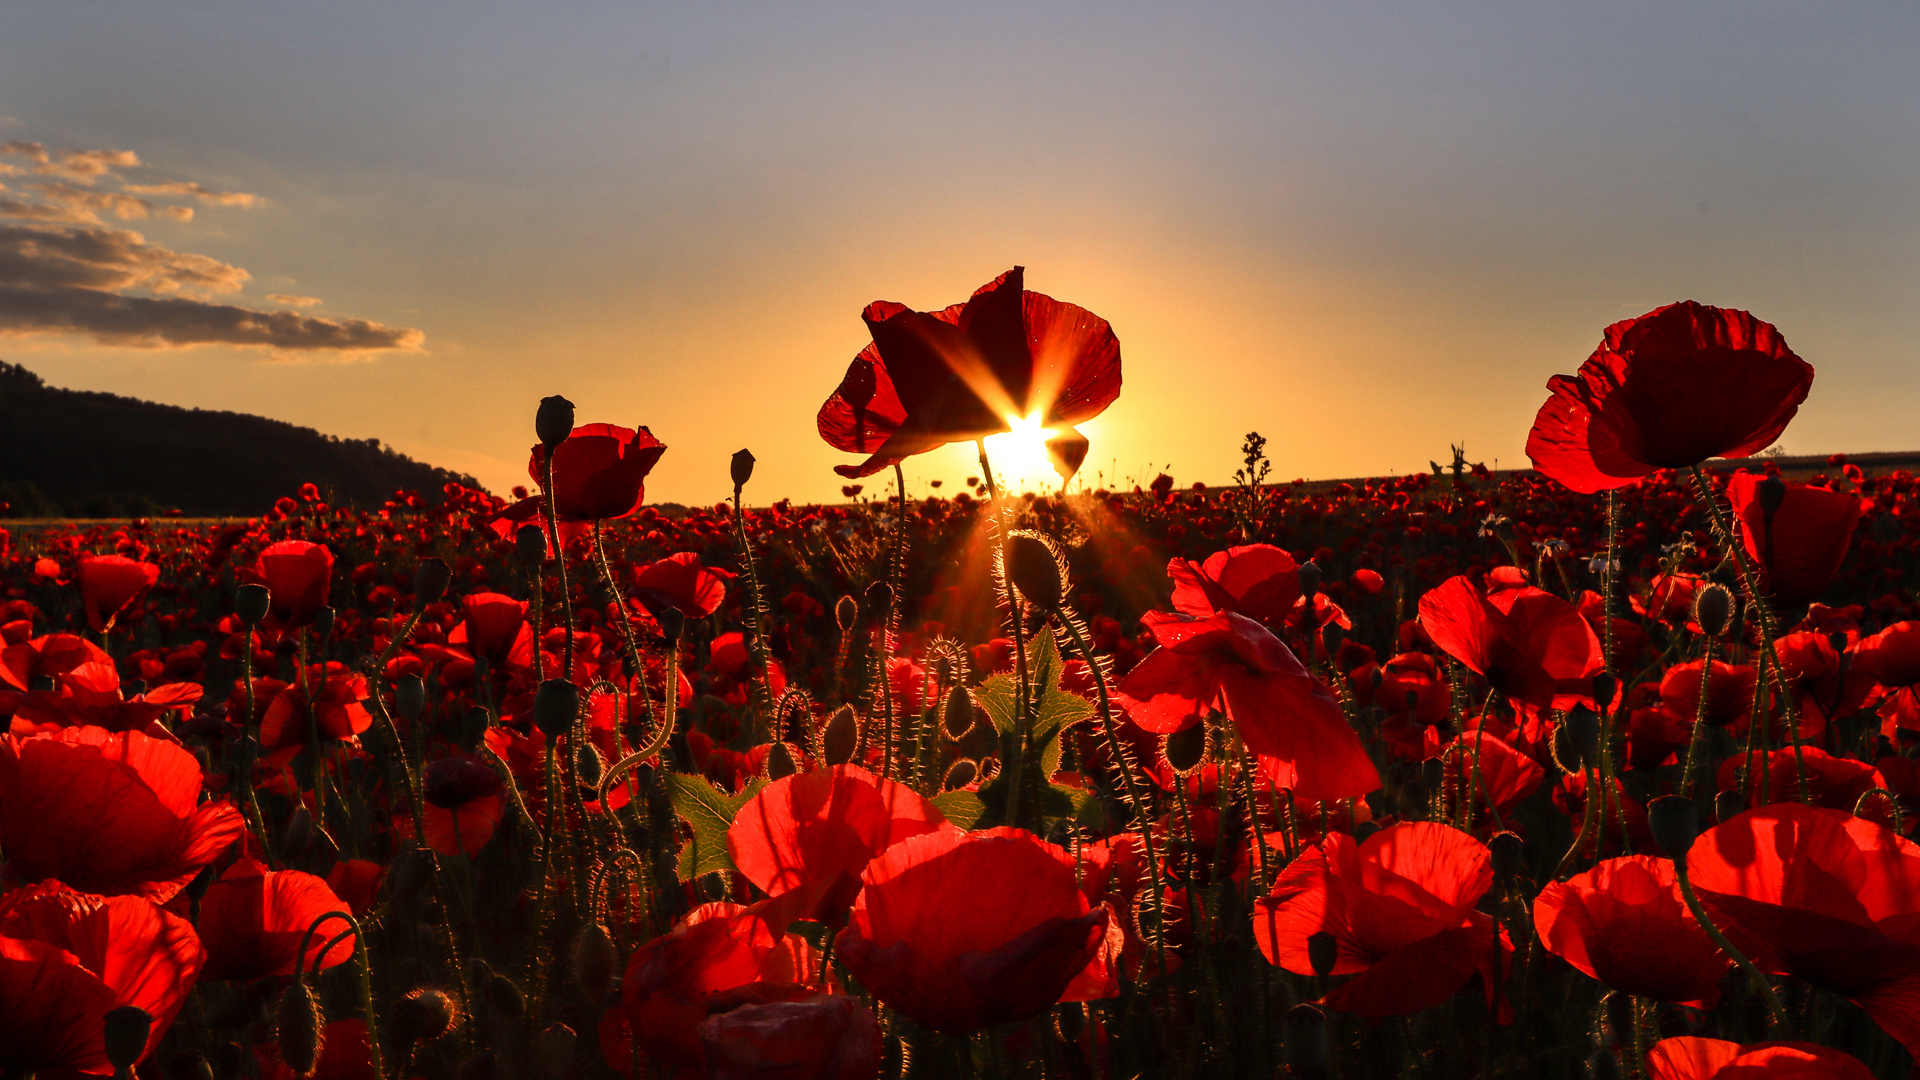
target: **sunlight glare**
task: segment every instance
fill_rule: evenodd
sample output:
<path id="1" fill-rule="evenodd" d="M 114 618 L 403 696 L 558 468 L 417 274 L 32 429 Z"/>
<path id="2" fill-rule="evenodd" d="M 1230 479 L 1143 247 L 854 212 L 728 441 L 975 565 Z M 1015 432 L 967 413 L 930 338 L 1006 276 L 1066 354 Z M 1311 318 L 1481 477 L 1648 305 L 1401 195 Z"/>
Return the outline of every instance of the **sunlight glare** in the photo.
<path id="1" fill-rule="evenodd" d="M 1025 490 L 1041 493 L 1057 492 L 1061 481 L 1054 469 L 1045 444 L 1056 432 L 1043 426 L 1040 413 L 1024 418 L 1008 417 L 1010 431 L 986 437 L 986 444 L 996 481 L 1004 492 L 1015 493 Z"/>

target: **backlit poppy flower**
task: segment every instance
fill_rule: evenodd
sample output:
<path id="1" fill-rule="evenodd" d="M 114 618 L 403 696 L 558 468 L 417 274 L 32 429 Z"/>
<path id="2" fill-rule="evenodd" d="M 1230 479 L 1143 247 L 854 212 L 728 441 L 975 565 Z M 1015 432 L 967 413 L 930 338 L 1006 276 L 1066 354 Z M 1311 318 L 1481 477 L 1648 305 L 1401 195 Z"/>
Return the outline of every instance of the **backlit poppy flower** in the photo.
<path id="1" fill-rule="evenodd" d="M 687 618 L 700 618 L 713 614 L 724 602 L 727 584 L 736 575 L 723 569 L 704 566 L 695 552 L 680 552 L 637 568 L 634 575 L 638 597 L 650 612 L 657 613 L 669 605 L 679 609 Z"/>
<path id="2" fill-rule="evenodd" d="M 1832 581 L 1848 551 L 1851 538 L 1866 504 L 1860 496 L 1797 483 L 1786 483 L 1785 499 L 1768 523 L 1757 492 L 1763 478 L 1741 470 L 1730 479 L 1726 492 L 1740 527 L 1743 544 L 1748 553 L 1763 570 L 1767 587 L 1785 609 L 1796 610 L 1817 598 Z"/>
<path id="3" fill-rule="evenodd" d="M 1503 588 L 1485 596 L 1464 576 L 1455 576 L 1424 595 L 1419 602 L 1420 623 L 1437 646 L 1483 677 L 1509 700 L 1539 708 L 1568 709 L 1579 703 L 1593 704 L 1591 678 L 1605 668 L 1602 646 L 1589 624 L 1571 604 L 1542 590 L 1526 586 Z"/>
<path id="4" fill-rule="evenodd" d="M 788 776 L 771 783 L 740 809 L 727 833 L 727 845 L 736 866 L 747 879 L 771 896 L 809 888 L 819 897 L 805 916 L 839 926 L 861 885 L 860 875 L 873 858 L 910 836 L 952 827 L 934 806 L 908 786 L 875 776 L 859 766 L 844 765 Z"/>
<path id="5" fill-rule="evenodd" d="M 797 1000 L 744 1005 L 710 1016 L 698 1026 L 711 1080 L 874 1080 L 879 1074 L 883 1042 L 877 1019 L 858 999 L 842 994 L 818 994 Z"/>
<path id="6" fill-rule="evenodd" d="M 465 754 L 429 762 L 423 770 L 425 840 L 429 847 L 443 855 L 473 857 L 488 842 L 504 815 L 505 804 L 504 787 L 494 770 L 474 755 Z"/>
<path id="7" fill-rule="evenodd" d="M 336 662 L 310 669 L 306 692 L 297 681 L 279 692 L 265 710 L 259 733 L 264 762 L 278 766 L 292 760 L 315 733 L 321 740 L 342 740 L 354 737 L 371 727 L 372 717 L 361 703 L 369 694 L 367 679 Z M 312 723 L 317 732 L 309 732 L 308 693 L 311 697 Z"/>
<path id="8" fill-rule="evenodd" d="M 1874 690 L 1875 680 L 1855 663 L 1842 664 L 1842 655 L 1825 634 L 1813 631 L 1797 631 L 1776 637 L 1775 646 L 1781 672 L 1794 696 L 1804 731 L 1822 732 L 1829 720 L 1849 715 L 1862 707 Z"/>
<path id="9" fill-rule="evenodd" d="M 1118 397 L 1121 387 L 1120 347 L 1107 322 L 1084 309 L 1023 288 L 1023 268 L 1017 266 L 976 291 L 966 303 L 928 314 L 885 300 L 868 305 L 862 315 L 874 339 L 852 362 L 844 379 L 818 413 L 817 426 L 823 439 L 838 450 L 871 455 L 861 464 L 834 467 L 846 478 L 860 478 L 951 441 L 970 441 L 1011 429 L 1010 421 L 1037 417 L 1043 429 L 1078 424 L 1099 414 Z"/>
<path id="10" fill-rule="evenodd" d="M 1718 1001 L 1721 980 L 1732 964 L 1686 909 L 1670 859 L 1633 855 L 1606 860 L 1564 882 L 1549 882 L 1533 902 L 1533 917 L 1543 945 L 1579 970 L 1622 993 L 1709 1008 Z"/>
<path id="11" fill-rule="evenodd" d="M 374 910 L 379 889 L 387 869 L 380 863 L 364 859 L 342 859 L 335 864 L 326 879 L 329 888 L 348 904 L 350 912 L 357 917 Z"/>
<path id="12" fill-rule="evenodd" d="M 1332 695 L 1270 631 L 1248 617 L 1230 611 L 1204 620 L 1151 611 L 1142 621 L 1159 646 L 1130 671 L 1118 689 L 1134 723 L 1151 732 L 1169 735 L 1199 722 L 1210 708 L 1221 707 L 1273 782 L 1305 801 L 1328 801 L 1367 794 L 1381 786 L 1375 766 Z"/>
<path id="13" fill-rule="evenodd" d="M 1647 1080 L 1873 1080 L 1873 1073 L 1857 1059 L 1839 1050 L 1807 1042 L 1767 1042 L 1745 1045 L 1718 1039 L 1684 1036 L 1660 1040 L 1647 1052 Z"/>
<path id="14" fill-rule="evenodd" d="M 143 1009 L 154 1018 L 141 1057 L 154 1051 L 187 998 L 206 957 L 192 924 L 137 896 L 103 897 L 76 892 L 57 882 L 46 882 L 0 895 L 0 1044 L 0 1070 L 11 1076 L 67 1070 L 100 1075 L 114 1073 L 105 1048 L 103 1018 L 110 1011 L 127 1005 Z"/>
<path id="15" fill-rule="evenodd" d="M 271 594 L 268 624 L 282 630 L 291 630 L 310 624 L 319 608 L 328 605 L 334 556 L 325 545 L 295 540 L 274 543 L 263 550 L 252 567 L 238 569 L 242 582 L 265 585 Z"/>
<path id="16" fill-rule="evenodd" d="M 296 973 L 296 959 L 304 970 L 333 967 L 351 958 L 355 944 L 351 935 L 322 954 L 321 948 L 334 937 L 350 929 L 344 921 L 328 920 L 301 951 L 302 940 L 316 919 L 329 911 L 347 911 L 347 906 L 320 877 L 297 870 L 270 871 L 250 854 L 239 859 L 209 888 L 201 904 L 198 928 L 208 956 L 201 979 L 243 981 L 269 976 L 287 976 Z"/>
<path id="17" fill-rule="evenodd" d="M 84 557 L 79 561 L 76 574 L 90 627 L 96 631 L 104 631 L 128 608 L 138 603 L 159 579 L 159 566 L 116 555 L 98 557 Z"/>
<path id="18" fill-rule="evenodd" d="M 1880 707 L 1892 725 L 1909 729 L 1920 729 L 1920 693 L 1915 690 L 1920 684 L 1920 622 L 1904 621 L 1895 623 L 1860 641 L 1851 648 L 1853 669 L 1873 679 L 1886 693 L 1888 701 Z"/>
<path id="19" fill-rule="evenodd" d="M 1703 902 L 1732 922 L 1756 947 L 1748 956 L 1765 971 L 1795 976 L 1854 1001 L 1892 1037 L 1912 1050 L 1920 1049 L 1920 847 L 1871 821 L 1826 808 L 1781 803 L 1751 810 L 1703 832 L 1688 855 L 1689 875 Z"/>
<path id="20" fill-rule="evenodd" d="M 1229 548 L 1212 554 L 1200 565 L 1179 556 L 1169 561 L 1166 571 L 1174 583 L 1172 606 L 1183 614 L 1204 618 L 1232 610 L 1272 628 L 1281 627 L 1301 596 L 1298 565 L 1287 552 L 1271 545 L 1259 544 Z"/>
<path id="21" fill-rule="evenodd" d="M 1447 789 L 1456 800 L 1471 790 L 1478 792 L 1480 809 L 1490 805 L 1502 816 L 1509 814 L 1519 802 L 1537 791 L 1545 777 L 1545 771 L 1539 763 L 1492 734 L 1469 730 L 1456 738 L 1438 754 L 1445 763 Z M 1475 783 L 1476 768 L 1480 783 Z"/>
<path id="22" fill-rule="evenodd" d="M 14 712 L 15 734 L 31 734 L 19 725 L 96 726 L 111 731 L 144 730 L 158 738 L 172 738 L 163 728 L 149 727 L 171 710 L 188 708 L 200 699 L 204 688 L 194 683 L 172 683 L 127 698 L 121 691 L 120 679 L 111 662 L 89 662 L 56 677 L 56 690 L 26 693 Z"/>
<path id="23" fill-rule="evenodd" d="M 1106 941 L 1107 907 L 1092 908 L 1076 884 L 1072 857 L 1022 829 L 997 828 L 980 832 L 937 831 L 907 838 L 874 859 L 863 874 L 864 887 L 835 946 L 850 971 L 882 1002 L 924 1026 L 951 1034 L 964 1034 L 994 1023 L 1028 1019 L 1050 1008 Z"/>
<path id="24" fill-rule="evenodd" d="M 0 681 L 21 691 L 31 690 L 35 678 L 56 678 L 87 664 L 102 664 L 111 669 L 113 665 L 112 658 L 98 646 L 77 635 L 60 633 L 47 635 L 0 649 Z"/>
<path id="25" fill-rule="evenodd" d="M 1598 348 L 1574 376 L 1556 375 L 1547 383 L 1551 396 L 1539 411 L 1526 444 L 1535 469 L 1577 492 L 1588 493 L 1624 486 L 1658 470 L 1692 466 L 1712 457 L 1739 457 L 1755 453 L 1776 440 L 1805 399 L 1815 371 L 1789 349 L 1774 327 L 1741 310 L 1714 308 L 1686 300 L 1608 327 Z"/>
<path id="26" fill-rule="evenodd" d="M 225 852 L 245 831 L 240 815 L 229 802 L 198 802 L 204 779 L 197 759 L 181 746 L 134 731 L 111 733 L 95 727 L 74 727 L 32 737 L 0 736 L 0 836 L 11 872 L 27 882 L 55 878 L 75 888 L 101 895 L 138 894 L 162 903 L 178 893 L 197 872 Z"/>
<path id="27" fill-rule="evenodd" d="M 1734 665 L 1715 660 L 1707 679 L 1706 724 L 1722 728 L 1749 716 L 1758 674 L 1754 666 Z M 1660 703 L 1674 715 L 1683 718 L 1690 726 L 1699 716 L 1703 661 L 1694 661 L 1669 667 L 1659 683 Z"/>
<path id="28" fill-rule="evenodd" d="M 463 621 L 450 632 L 447 639 L 450 645 L 466 645 L 476 657 L 484 657 L 496 670 L 531 667 L 534 643 L 532 629 L 526 618 L 527 603 L 498 593 L 474 593 L 461 599 Z"/>
<path id="29" fill-rule="evenodd" d="M 1833 756 L 1813 746 L 1802 746 L 1797 754 L 1790 745 L 1767 753 L 1756 753 L 1749 767 L 1745 752 L 1735 752 L 1721 761 L 1716 776 L 1718 790 L 1740 790 L 1739 775 L 1743 767 L 1749 768 L 1745 794 L 1749 806 L 1800 801 L 1799 776 L 1803 765 L 1811 804 L 1852 813 L 1862 795 L 1875 788 L 1888 789 L 1888 781 L 1873 765 L 1852 759 Z M 1876 800 L 1861 809 L 1863 815 L 1887 824 L 1891 816 L 1884 802 Z"/>
<path id="30" fill-rule="evenodd" d="M 1708 582 L 1699 575 L 1683 573 L 1656 575 L 1646 584 L 1643 592 L 1637 587 L 1631 598 L 1631 604 L 1635 612 L 1648 618 L 1676 625 L 1686 625 L 1690 622 L 1697 593 Z"/>
<path id="31" fill-rule="evenodd" d="M 1306 939 L 1321 930 L 1333 934 L 1338 948 L 1332 974 L 1356 976 L 1333 989 L 1324 999 L 1329 1007 L 1370 1017 L 1403 1015 L 1441 1004 L 1480 973 L 1491 1001 L 1496 942 L 1494 920 L 1474 908 L 1494 880 L 1488 848 L 1468 834 L 1435 822 L 1410 822 L 1386 827 L 1359 844 L 1348 834 L 1333 832 L 1282 869 L 1269 894 L 1256 900 L 1252 921 L 1255 940 L 1268 961 L 1300 975 L 1314 974 Z"/>

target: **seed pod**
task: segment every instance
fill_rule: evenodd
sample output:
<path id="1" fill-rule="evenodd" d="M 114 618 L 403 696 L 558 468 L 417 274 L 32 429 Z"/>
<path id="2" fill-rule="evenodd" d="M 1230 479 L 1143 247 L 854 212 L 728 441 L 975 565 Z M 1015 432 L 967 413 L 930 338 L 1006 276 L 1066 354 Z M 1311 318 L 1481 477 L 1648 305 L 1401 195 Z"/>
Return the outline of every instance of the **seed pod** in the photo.
<path id="1" fill-rule="evenodd" d="M 1619 688 L 1619 679 L 1611 673 L 1604 671 L 1592 677 L 1592 688 L 1595 701 L 1603 713 L 1608 710 L 1615 699 Z"/>
<path id="2" fill-rule="evenodd" d="M 877 622 L 885 619 L 890 609 L 893 598 L 892 587 L 885 580 L 876 580 L 868 586 L 865 592 L 865 603 L 870 616 Z"/>
<path id="3" fill-rule="evenodd" d="M 427 557 L 418 564 L 414 578 L 414 599 L 416 604 L 423 606 L 437 602 L 444 597 L 451 583 L 452 571 L 444 559 L 437 557 Z"/>
<path id="4" fill-rule="evenodd" d="M 1310 618 L 1312 614 L 1313 600 L 1318 591 L 1322 580 L 1322 570 L 1314 560 L 1308 560 L 1297 569 L 1300 592 L 1307 602 L 1306 608 Z"/>
<path id="5" fill-rule="evenodd" d="M 1302 1078 L 1325 1077 L 1328 1053 L 1326 1020 L 1323 1012 L 1312 1004 L 1302 1003 L 1290 1009 L 1283 1017 L 1283 1034 L 1289 1075 Z"/>
<path id="6" fill-rule="evenodd" d="M 566 679 L 552 678 L 540 683 L 537 689 L 533 709 L 534 723 L 552 742 L 571 729 L 579 711 L 580 697 L 578 686 Z"/>
<path id="7" fill-rule="evenodd" d="M 1055 549 L 1037 533 L 1017 532 L 1008 537 L 1002 552 L 1004 570 L 1007 578 L 1025 601 L 1045 611 L 1054 611 L 1060 606 L 1066 591 L 1066 574 Z"/>
<path id="8" fill-rule="evenodd" d="M 1599 715 L 1583 706 L 1576 706 L 1569 713 L 1564 724 L 1567 742 L 1566 748 L 1582 767 L 1589 767 L 1598 763 Z"/>
<path id="9" fill-rule="evenodd" d="M 515 560 L 524 567 L 539 567 L 546 561 L 548 549 L 547 539 L 541 526 L 530 524 L 521 527 L 515 534 Z"/>
<path id="10" fill-rule="evenodd" d="M 393 1034 L 402 1047 L 412 1042 L 430 1042 L 442 1036 L 453 1026 L 457 1010 L 451 998 L 439 990 L 424 987 L 415 989 L 395 1003 L 392 1014 Z"/>
<path id="11" fill-rule="evenodd" d="M 427 692 L 425 684 L 420 675 L 406 674 L 395 680 L 394 689 L 395 710 L 398 717 L 410 724 L 416 720 L 424 710 L 427 702 Z"/>
<path id="12" fill-rule="evenodd" d="M 756 460 L 749 450 L 743 448 L 732 455 L 730 466 L 731 479 L 737 492 L 747 484 L 751 478 Z"/>
<path id="13" fill-rule="evenodd" d="M 430 848 L 416 847 L 404 853 L 395 860 L 392 871 L 386 877 L 387 887 L 393 899 L 400 904 L 410 903 L 433 877 L 437 868 L 435 853 Z"/>
<path id="14" fill-rule="evenodd" d="M 1064 482 L 1072 479 L 1084 463 L 1090 447 L 1090 441 L 1076 430 L 1069 429 L 1045 441 L 1045 446 L 1051 463 L 1056 473 Z"/>
<path id="15" fill-rule="evenodd" d="M 538 408 L 535 421 L 536 435 L 545 447 L 551 448 L 566 440 L 573 430 L 575 407 L 565 396 L 555 395 L 543 398 Z"/>
<path id="16" fill-rule="evenodd" d="M 564 1023 L 555 1023 L 543 1030 L 539 1037 L 537 1052 L 542 1074 L 545 1080 L 561 1080 L 571 1072 L 577 1049 L 577 1036 L 573 1029 Z"/>
<path id="17" fill-rule="evenodd" d="M 859 738 L 859 722 L 851 705 L 843 705 L 830 717 L 822 736 L 823 758 L 828 766 L 847 764 L 853 759 Z"/>
<path id="18" fill-rule="evenodd" d="M 1723 823 L 1745 811 L 1746 807 L 1746 800 L 1740 791 L 1729 789 L 1718 792 L 1715 798 L 1715 821 Z"/>
<path id="19" fill-rule="evenodd" d="M 976 721 L 973 701 L 966 687 L 956 684 L 948 693 L 943 718 L 943 730 L 949 740 L 960 741 L 972 729 Z"/>
<path id="20" fill-rule="evenodd" d="M 1764 524 L 1771 524 L 1775 515 L 1783 504 L 1788 492 L 1786 482 L 1777 476 L 1768 476 L 1759 482 L 1757 486 L 1758 501 L 1761 506 Z"/>
<path id="21" fill-rule="evenodd" d="M 1322 630 L 1322 639 L 1326 650 L 1329 656 L 1337 655 L 1345 640 L 1345 629 L 1337 622 L 1329 622 Z"/>
<path id="22" fill-rule="evenodd" d="M 576 982 L 591 1001 L 598 1004 L 609 992 L 618 962 L 617 950 L 608 930 L 598 921 L 586 924 L 576 936 L 571 951 L 572 970 Z"/>
<path id="23" fill-rule="evenodd" d="M 492 974 L 485 989 L 486 997 L 496 1010 L 509 1020 L 517 1020 L 525 1015 L 526 1004 L 524 994 L 512 979 L 496 972 Z"/>
<path id="24" fill-rule="evenodd" d="M 1512 882 L 1523 869 L 1524 843 L 1521 837 L 1510 831 L 1503 831 L 1494 835 L 1488 843 L 1492 867 L 1497 878 L 1503 882 Z"/>
<path id="25" fill-rule="evenodd" d="M 1681 795 L 1667 795 L 1653 799 L 1647 806 L 1647 819 L 1649 828 L 1663 853 L 1676 862 L 1682 862 L 1698 836 L 1698 823 L 1696 810 L 1691 799 Z"/>
<path id="26" fill-rule="evenodd" d="M 283 1063 L 297 1076 L 309 1076 L 315 1071 L 324 1039 L 324 1016 L 319 1000 L 304 980 L 298 979 L 283 993 L 276 1013 L 275 1028 L 279 1052 Z"/>
<path id="27" fill-rule="evenodd" d="M 970 759 L 962 758 L 955 761 L 949 768 L 943 781 L 943 789 L 949 791 L 963 789 L 977 777 L 979 772 L 977 763 Z"/>
<path id="28" fill-rule="evenodd" d="M 778 780 L 793 775 L 799 771 L 797 760 L 791 749 L 785 742 L 777 741 L 770 744 L 765 766 L 766 775 L 769 780 Z"/>
<path id="29" fill-rule="evenodd" d="M 1733 612 L 1734 600 L 1730 591 L 1720 584 L 1711 584 L 1701 589 L 1696 595 L 1694 611 L 1695 619 L 1709 638 L 1718 639 L 1726 630 Z"/>
<path id="30" fill-rule="evenodd" d="M 858 604 L 852 596 L 844 595 L 836 602 L 834 610 L 837 627 L 843 634 L 851 630 L 856 624 L 858 616 Z"/>
<path id="31" fill-rule="evenodd" d="M 598 749 L 591 740 L 583 740 L 574 748 L 574 767 L 576 780 L 582 788 L 597 793 L 600 782 L 606 772 L 607 766 Z"/>
<path id="32" fill-rule="evenodd" d="M 1307 946 L 1310 966 L 1315 974 L 1323 977 L 1331 974 L 1337 963 L 1338 943 L 1334 935 L 1323 929 L 1307 936 Z"/>
<path id="33" fill-rule="evenodd" d="M 234 608 L 235 613 L 242 623 L 250 627 L 257 625 L 268 615 L 271 603 L 271 593 L 265 585 L 249 583 L 240 586 L 236 592 Z"/>
<path id="34" fill-rule="evenodd" d="M 322 642 L 327 641 L 331 637 L 336 615 L 335 610 L 330 606 L 323 605 L 315 610 L 312 623 L 312 630 L 316 640 Z"/>
<path id="35" fill-rule="evenodd" d="M 1196 769 L 1205 760 L 1208 743 L 1208 730 L 1204 722 L 1199 722 L 1167 735 L 1163 741 L 1163 755 L 1168 765 L 1179 775 L 1184 776 Z"/>
<path id="36" fill-rule="evenodd" d="M 305 805 L 300 805 L 291 813 L 281 838 L 281 854 L 288 861 L 296 860 L 306 853 L 315 838 L 316 828 L 312 814 Z"/>
<path id="37" fill-rule="evenodd" d="M 136 1006 L 128 1005 L 109 1010 L 104 1017 L 104 1047 L 109 1063 L 122 1072 L 129 1071 L 144 1053 L 154 1018 L 149 1012 Z"/>
<path id="38" fill-rule="evenodd" d="M 676 646 L 684 631 L 685 623 L 684 613 L 676 606 L 668 606 L 658 613 L 657 619 L 663 640 L 670 647 Z"/>

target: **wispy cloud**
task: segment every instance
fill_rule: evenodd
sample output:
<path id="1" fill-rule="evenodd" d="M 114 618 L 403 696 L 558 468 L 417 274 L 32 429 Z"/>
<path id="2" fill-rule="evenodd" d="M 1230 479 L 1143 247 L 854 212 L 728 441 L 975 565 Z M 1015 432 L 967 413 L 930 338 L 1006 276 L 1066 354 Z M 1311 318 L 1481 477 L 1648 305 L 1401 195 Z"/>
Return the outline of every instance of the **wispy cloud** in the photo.
<path id="1" fill-rule="evenodd" d="M 317 306 L 318 298 L 271 293 L 262 298 L 284 310 L 259 310 L 233 298 L 253 280 L 247 270 L 208 256 L 177 251 L 150 243 L 139 233 L 105 224 L 108 217 L 124 222 L 158 217 L 186 223 L 196 216 L 191 202 L 218 208 L 248 208 L 262 202 L 256 194 L 212 189 L 201 183 L 159 175 L 129 150 L 48 149 L 42 142 L 0 141 L 0 175 L 15 179 L 0 185 L 0 334 L 82 335 L 105 344 L 176 348 L 218 344 L 265 348 L 294 355 L 418 349 L 424 340 L 422 331 L 360 319 L 326 318 L 283 309 Z"/>

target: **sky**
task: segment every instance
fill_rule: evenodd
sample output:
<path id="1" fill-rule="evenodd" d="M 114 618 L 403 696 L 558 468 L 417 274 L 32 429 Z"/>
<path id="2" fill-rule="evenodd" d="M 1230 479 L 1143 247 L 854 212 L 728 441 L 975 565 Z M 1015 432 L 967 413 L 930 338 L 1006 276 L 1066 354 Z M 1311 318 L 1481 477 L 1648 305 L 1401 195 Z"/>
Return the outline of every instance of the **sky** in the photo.
<path id="1" fill-rule="evenodd" d="M 1109 319 L 1123 347 L 1124 392 L 1090 424 L 1086 483 L 1230 482 L 1244 432 L 1264 433 L 1276 480 L 1416 471 L 1462 442 L 1470 460 L 1517 466 L 1548 376 L 1577 369 L 1608 324 L 1681 299 L 1749 310 L 1774 324 L 1819 375 L 1782 444 L 1789 453 L 1920 449 L 1911 424 L 1920 378 L 1920 5 L 1901 3 L 1381 3 L 808 3 L 95 2 L 11 0 L 0 21 L 0 355 L 62 386 L 281 418 L 472 474 L 497 493 L 522 482 L 539 398 L 564 393 L 584 421 L 648 426 L 669 448 L 649 482 L 650 501 L 712 502 L 730 495 L 729 455 L 745 445 L 759 461 L 748 499 L 840 500 L 842 454 L 818 439 L 813 417 L 868 337 L 859 313 L 873 299 L 941 309 L 1017 264 L 1029 287 Z M 950 447 L 906 462 L 910 495 L 977 473 L 972 447 Z"/>

